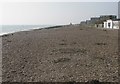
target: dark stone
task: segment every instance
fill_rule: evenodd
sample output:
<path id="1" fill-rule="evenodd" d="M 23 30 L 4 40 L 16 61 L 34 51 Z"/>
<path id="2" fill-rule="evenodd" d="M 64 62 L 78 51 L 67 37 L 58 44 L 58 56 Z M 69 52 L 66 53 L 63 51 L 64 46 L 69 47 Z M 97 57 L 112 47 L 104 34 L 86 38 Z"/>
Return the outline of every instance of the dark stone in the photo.
<path id="1" fill-rule="evenodd" d="M 89 81 L 85 84 L 102 84 L 98 81 L 100 80 L 92 80 L 90 81 Z"/>

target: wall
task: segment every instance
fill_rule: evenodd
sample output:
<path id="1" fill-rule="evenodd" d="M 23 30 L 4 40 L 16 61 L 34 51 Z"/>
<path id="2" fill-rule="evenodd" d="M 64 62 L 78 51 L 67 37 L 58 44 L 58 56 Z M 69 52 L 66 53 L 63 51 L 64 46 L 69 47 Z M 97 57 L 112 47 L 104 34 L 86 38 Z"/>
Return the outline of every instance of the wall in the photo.
<path id="1" fill-rule="evenodd" d="M 120 21 L 113 21 L 113 29 L 119 29 L 119 23 Z"/>
<path id="2" fill-rule="evenodd" d="M 107 22 L 104 22 L 104 28 L 107 28 Z"/>
<path id="3" fill-rule="evenodd" d="M 113 21 L 111 20 L 107 20 L 107 28 L 108 28 L 112 29 L 113 27 Z M 110 27 L 109 25 L 110 22 Z"/>

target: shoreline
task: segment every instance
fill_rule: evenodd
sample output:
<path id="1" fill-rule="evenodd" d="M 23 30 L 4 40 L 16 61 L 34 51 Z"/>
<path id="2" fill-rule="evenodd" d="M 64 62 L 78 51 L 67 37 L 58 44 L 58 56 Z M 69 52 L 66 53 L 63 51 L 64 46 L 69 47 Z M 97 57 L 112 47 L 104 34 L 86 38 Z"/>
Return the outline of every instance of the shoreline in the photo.
<path id="1" fill-rule="evenodd" d="M 0 37 L 2 37 L 16 33 L 21 32 L 26 32 L 38 30 L 47 29 L 53 29 L 65 26 L 68 26 L 66 25 L 54 25 L 56 26 L 43 27 L 39 28 L 41 27 L 38 27 L 30 29 L 26 30 L 28 29 L 24 30 L 13 32 L 11 32 L 0 34 Z"/>

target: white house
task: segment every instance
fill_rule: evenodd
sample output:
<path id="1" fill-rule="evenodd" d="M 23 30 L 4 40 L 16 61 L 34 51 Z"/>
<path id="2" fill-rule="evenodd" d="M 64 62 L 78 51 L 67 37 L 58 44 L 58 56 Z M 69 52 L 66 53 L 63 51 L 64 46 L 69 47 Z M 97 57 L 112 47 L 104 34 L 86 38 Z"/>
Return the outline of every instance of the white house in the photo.
<path id="1" fill-rule="evenodd" d="M 108 20 L 105 22 L 104 23 L 104 28 L 115 29 L 119 29 L 120 20 L 118 19 L 114 20 Z"/>

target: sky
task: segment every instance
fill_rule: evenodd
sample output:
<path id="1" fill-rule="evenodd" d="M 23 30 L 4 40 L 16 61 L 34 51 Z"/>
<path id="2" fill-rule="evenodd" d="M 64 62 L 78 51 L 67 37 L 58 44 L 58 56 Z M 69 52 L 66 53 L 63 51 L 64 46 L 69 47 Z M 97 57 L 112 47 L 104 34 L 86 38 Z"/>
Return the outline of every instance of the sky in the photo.
<path id="1" fill-rule="evenodd" d="M 0 25 L 34 25 L 53 24 L 69 24 L 70 22 L 75 24 L 80 23 L 80 22 L 91 18 L 91 17 L 103 15 L 118 15 L 118 2 L 5 2 L 0 5 L 1 15 L 2 20 L 0 21 Z"/>

